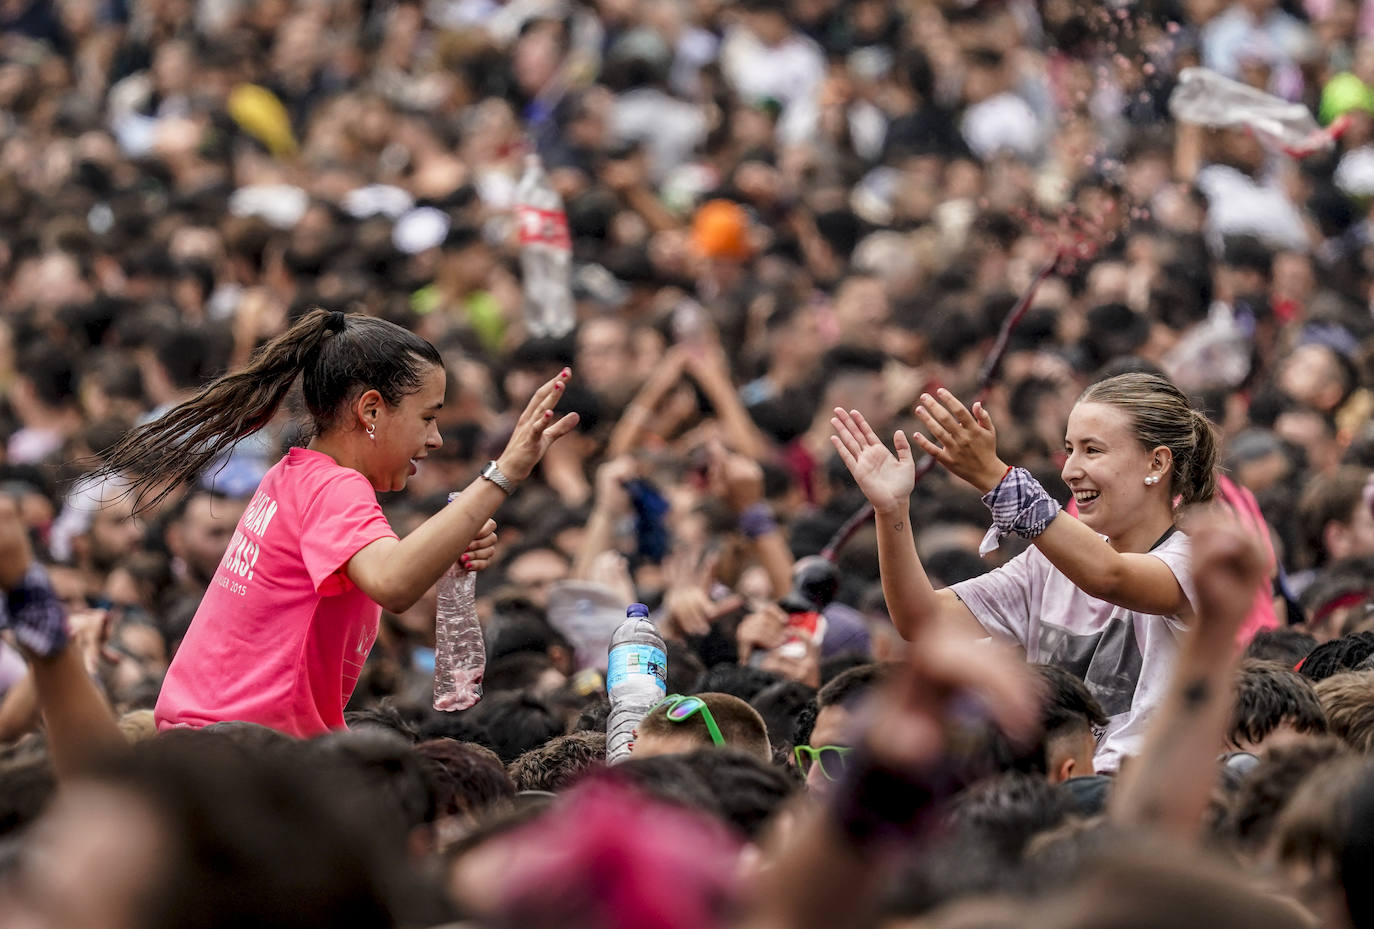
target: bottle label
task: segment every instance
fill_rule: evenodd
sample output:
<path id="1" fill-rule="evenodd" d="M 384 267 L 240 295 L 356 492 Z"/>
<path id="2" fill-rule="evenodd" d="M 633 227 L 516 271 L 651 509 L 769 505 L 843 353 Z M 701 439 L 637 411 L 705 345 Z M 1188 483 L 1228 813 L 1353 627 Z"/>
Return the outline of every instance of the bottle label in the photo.
<path id="1" fill-rule="evenodd" d="M 565 213 L 561 210 L 543 210 L 527 205 L 516 207 L 519 230 L 519 241 L 522 246 L 532 244 L 545 244 L 558 249 L 570 250 L 572 245 Z"/>
<path id="2" fill-rule="evenodd" d="M 651 645 L 641 644 L 627 644 L 618 646 L 611 651 L 609 656 L 607 678 L 607 688 L 610 693 L 630 675 L 651 675 L 656 681 L 661 691 L 666 692 L 666 655 L 663 650 Z"/>

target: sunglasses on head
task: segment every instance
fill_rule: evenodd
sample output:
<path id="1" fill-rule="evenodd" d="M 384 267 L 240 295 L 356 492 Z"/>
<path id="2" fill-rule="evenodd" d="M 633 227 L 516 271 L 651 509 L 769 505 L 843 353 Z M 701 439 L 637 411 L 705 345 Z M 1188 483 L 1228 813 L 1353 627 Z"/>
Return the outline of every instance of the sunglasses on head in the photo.
<path id="1" fill-rule="evenodd" d="M 718 747 L 724 747 L 726 742 L 706 703 L 699 697 L 674 694 L 666 697 L 658 706 L 666 707 L 666 717 L 670 722 L 677 723 L 684 722 L 699 712 L 705 724 L 713 744 Z"/>
<path id="2" fill-rule="evenodd" d="M 819 763 L 822 774 L 829 780 L 834 781 L 839 779 L 847 764 L 847 755 L 854 750 L 850 747 L 830 745 L 815 747 L 808 745 L 797 745 L 794 750 L 795 757 L 802 774 L 807 776 L 813 764 Z"/>

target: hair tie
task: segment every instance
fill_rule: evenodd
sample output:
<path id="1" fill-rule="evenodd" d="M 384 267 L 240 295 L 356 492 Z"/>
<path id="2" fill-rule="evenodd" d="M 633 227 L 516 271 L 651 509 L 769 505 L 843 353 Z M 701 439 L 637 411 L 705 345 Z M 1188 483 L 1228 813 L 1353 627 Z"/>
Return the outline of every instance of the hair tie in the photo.
<path id="1" fill-rule="evenodd" d="M 346 323 L 346 317 L 343 312 L 335 310 L 329 312 L 326 318 L 325 323 L 326 328 L 331 331 L 337 333 L 343 333 Z"/>

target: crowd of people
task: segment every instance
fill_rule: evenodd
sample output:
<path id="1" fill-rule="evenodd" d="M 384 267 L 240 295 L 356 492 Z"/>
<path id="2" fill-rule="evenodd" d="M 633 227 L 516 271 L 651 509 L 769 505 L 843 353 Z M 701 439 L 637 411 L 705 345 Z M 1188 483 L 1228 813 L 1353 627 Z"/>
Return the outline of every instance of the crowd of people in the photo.
<path id="1" fill-rule="evenodd" d="M 0 785 L 0 922 L 7 926 L 537 926 L 791 929 L 875 926 L 1374 926 L 1363 872 L 1374 852 L 1374 342 L 1374 5 L 1364 0 L 1125 0 L 1106 4 L 978 0 L 0 0 Z M 532 153 L 566 206 L 576 327 L 560 339 L 527 328 L 515 198 Z M 1345 131 L 1304 158 L 1277 150 L 1241 119 L 1219 129 L 1177 121 L 1168 104 L 1181 70 L 1196 65 L 1293 103 Z M 607 642 L 633 602 L 644 602 L 666 643 L 666 700 L 641 721 L 629 762 L 605 764 Z M 455 562 L 474 572 L 487 656 L 480 703 L 458 713 L 434 710 L 436 580 Z"/>

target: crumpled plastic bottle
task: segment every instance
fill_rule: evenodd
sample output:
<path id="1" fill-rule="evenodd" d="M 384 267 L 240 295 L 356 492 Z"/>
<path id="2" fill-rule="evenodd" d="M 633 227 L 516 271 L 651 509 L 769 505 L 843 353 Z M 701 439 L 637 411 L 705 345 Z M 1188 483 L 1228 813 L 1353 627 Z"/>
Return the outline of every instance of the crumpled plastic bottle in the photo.
<path id="1" fill-rule="evenodd" d="M 1323 130 L 1305 104 L 1290 102 L 1200 66 L 1182 69 L 1169 101 L 1170 112 L 1176 120 L 1214 128 L 1247 128 L 1269 147 L 1299 158 L 1331 147 L 1348 124 L 1347 117 L 1340 117 Z"/>
<path id="2" fill-rule="evenodd" d="M 477 614 L 475 596 L 476 573 L 463 569 L 455 563 L 440 579 L 437 590 L 435 666 L 434 671 L 434 708 L 441 711 L 455 711 L 469 708 L 481 699 L 486 654 L 482 630 Z"/>

